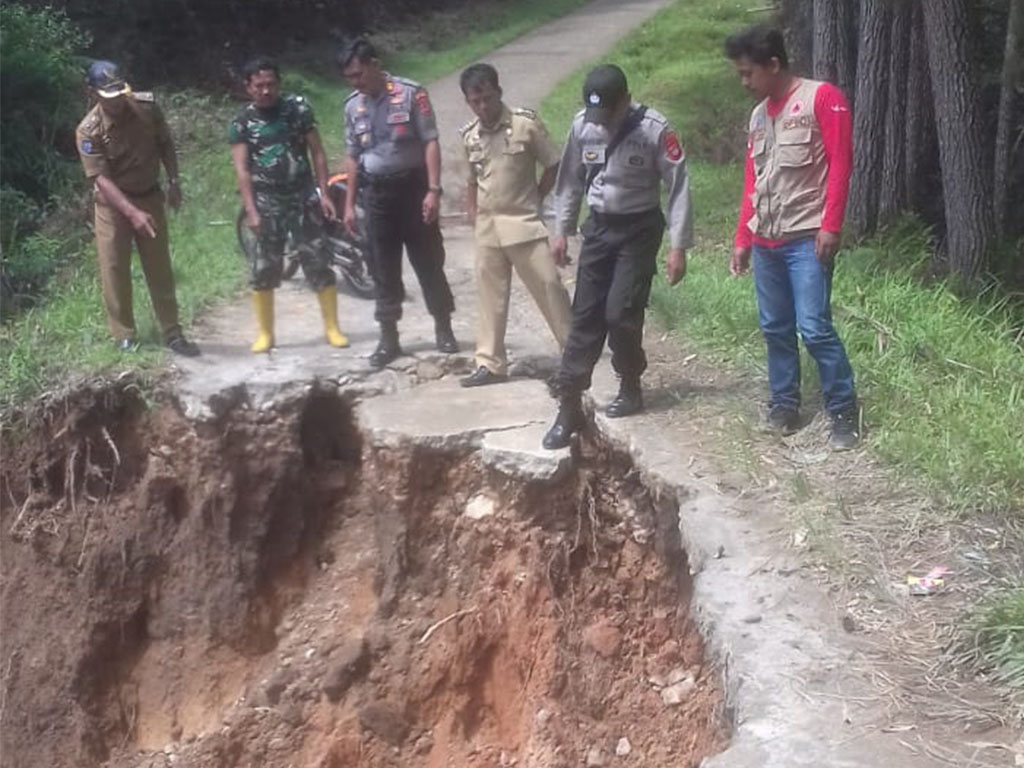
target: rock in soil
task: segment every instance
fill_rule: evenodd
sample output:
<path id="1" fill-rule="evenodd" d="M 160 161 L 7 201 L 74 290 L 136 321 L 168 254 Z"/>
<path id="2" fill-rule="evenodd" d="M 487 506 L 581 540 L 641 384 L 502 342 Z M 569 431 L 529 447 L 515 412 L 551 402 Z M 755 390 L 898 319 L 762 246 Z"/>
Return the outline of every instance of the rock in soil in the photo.
<path id="1" fill-rule="evenodd" d="M 331 655 L 329 666 L 322 683 L 321 688 L 331 702 L 338 702 L 354 681 L 364 674 L 369 669 L 369 651 L 367 642 L 362 638 L 345 643 Z"/>
<path id="2" fill-rule="evenodd" d="M 410 726 L 399 705 L 390 701 L 383 700 L 371 703 L 361 708 L 358 713 L 359 721 L 362 726 L 393 746 L 400 746 L 405 740 L 409 734 Z"/>
<path id="3" fill-rule="evenodd" d="M 618 654 L 622 641 L 622 634 L 620 630 L 606 621 L 601 620 L 587 627 L 583 632 L 583 638 L 584 644 L 603 657 L 610 658 Z"/>

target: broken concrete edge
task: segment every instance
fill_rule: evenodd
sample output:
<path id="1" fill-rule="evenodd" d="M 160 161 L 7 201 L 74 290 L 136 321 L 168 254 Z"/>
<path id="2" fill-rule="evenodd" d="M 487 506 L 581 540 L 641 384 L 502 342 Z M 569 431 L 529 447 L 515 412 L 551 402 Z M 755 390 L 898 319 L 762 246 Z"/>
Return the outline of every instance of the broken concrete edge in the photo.
<path id="1" fill-rule="evenodd" d="M 843 665 L 835 637 L 821 622 L 821 597 L 812 586 L 792 581 L 750 565 L 771 558 L 769 534 L 764 521 L 728 513 L 729 499 L 714 491 L 700 489 L 703 484 L 679 459 L 679 451 L 664 430 L 637 430 L 630 420 L 614 421 L 596 412 L 592 424 L 604 444 L 628 456 L 648 489 L 668 491 L 679 500 L 678 527 L 692 576 L 691 615 L 700 630 L 708 657 L 720 672 L 725 696 L 724 726 L 731 729 L 729 746 L 720 754 L 704 759 L 701 768 L 793 768 L 797 766 L 866 768 L 872 764 L 853 757 L 829 738 L 844 720 L 839 703 L 802 698 L 794 686 L 794 680 L 821 676 Z M 777 599 L 763 600 L 774 589 Z M 779 592 L 787 593 L 785 601 L 777 598 Z"/>

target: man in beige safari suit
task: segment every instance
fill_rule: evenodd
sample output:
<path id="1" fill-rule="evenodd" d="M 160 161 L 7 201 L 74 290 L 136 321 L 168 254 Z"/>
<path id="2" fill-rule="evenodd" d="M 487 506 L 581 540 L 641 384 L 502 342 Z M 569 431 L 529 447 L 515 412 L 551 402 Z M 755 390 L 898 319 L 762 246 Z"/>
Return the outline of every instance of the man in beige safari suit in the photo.
<path id="1" fill-rule="evenodd" d="M 475 373 L 460 380 L 463 387 L 475 387 L 499 382 L 507 379 L 507 359 L 504 339 L 506 330 L 512 269 L 516 270 L 541 311 L 560 348 L 564 348 L 571 322 L 571 308 L 568 294 L 561 281 L 548 244 L 548 235 L 540 213 L 540 203 L 554 185 L 561 152 L 551 142 L 544 126 L 532 110 L 505 107 L 496 69 L 486 64 L 474 64 L 462 72 L 460 84 L 468 105 L 478 117 L 461 130 L 469 171 L 467 202 L 469 219 L 475 223 L 477 280 L 479 307 Z M 538 182 L 537 165 L 544 169 Z"/>
<path id="2" fill-rule="evenodd" d="M 140 260 L 164 342 L 175 353 L 189 357 L 200 355 L 199 349 L 184 337 L 179 321 L 173 272 L 170 259 L 164 194 L 159 182 L 161 163 L 167 172 L 167 202 L 176 211 L 181 202 L 175 147 L 166 122 L 150 92 L 133 92 L 113 62 L 96 60 L 87 71 L 87 82 L 97 103 L 77 127 L 76 143 L 85 174 L 94 184 L 95 233 L 101 281 L 110 329 L 118 349 L 128 352 L 137 349 L 132 301 L 131 256 L 133 239 L 138 247 Z"/>

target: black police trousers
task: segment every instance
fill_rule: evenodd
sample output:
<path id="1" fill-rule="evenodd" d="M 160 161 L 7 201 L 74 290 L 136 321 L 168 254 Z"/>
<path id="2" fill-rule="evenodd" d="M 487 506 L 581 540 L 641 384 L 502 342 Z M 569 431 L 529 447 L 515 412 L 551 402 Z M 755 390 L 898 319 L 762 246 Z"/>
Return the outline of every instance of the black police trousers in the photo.
<path id="1" fill-rule="evenodd" d="M 422 168 L 403 173 L 363 176 L 371 251 L 371 273 L 376 283 L 377 293 L 375 317 L 378 322 L 394 322 L 401 318 L 405 293 L 402 277 L 402 255 L 404 246 L 422 289 L 428 312 L 436 318 L 449 317 L 454 310 L 453 296 L 443 270 L 445 254 L 439 223 L 425 224 L 422 218 L 422 203 L 428 189 L 426 170 Z"/>
<path id="2" fill-rule="evenodd" d="M 593 369 L 601 354 L 606 336 L 612 353 L 612 365 L 617 374 L 624 379 L 639 378 L 648 365 L 642 346 L 643 323 L 652 280 L 657 268 L 657 256 L 666 223 L 659 208 L 637 214 L 604 214 L 593 212 L 580 230 L 584 238 L 579 258 L 571 328 L 559 370 L 553 383 L 556 392 L 562 397 L 576 394 L 590 387 Z"/>

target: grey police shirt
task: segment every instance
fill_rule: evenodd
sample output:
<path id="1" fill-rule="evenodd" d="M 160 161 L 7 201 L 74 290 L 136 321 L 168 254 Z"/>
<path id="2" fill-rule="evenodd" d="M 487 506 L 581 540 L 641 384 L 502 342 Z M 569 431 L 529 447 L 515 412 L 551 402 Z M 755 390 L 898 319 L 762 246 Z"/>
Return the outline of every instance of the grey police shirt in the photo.
<path id="1" fill-rule="evenodd" d="M 562 156 L 555 187 L 555 236 L 568 236 L 576 232 L 587 177 L 592 167 L 604 166 L 586 192 L 587 203 L 592 211 L 610 214 L 640 213 L 660 207 L 662 181 L 668 192 L 667 211 L 670 248 L 689 249 L 693 243 L 693 225 L 689 183 L 684 154 L 677 137 L 664 116 L 649 107 L 639 125 L 630 132 L 614 150 L 606 164 L 606 149 L 613 135 L 603 126 L 585 121 L 582 109 L 574 118 Z"/>
<path id="2" fill-rule="evenodd" d="M 416 82 L 386 74 L 385 86 L 378 98 L 356 91 L 349 96 L 345 103 L 346 150 L 349 156 L 357 160 L 365 172 L 371 175 L 397 173 L 425 166 L 424 144 L 438 138 L 435 115 L 426 90 Z"/>

